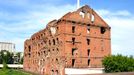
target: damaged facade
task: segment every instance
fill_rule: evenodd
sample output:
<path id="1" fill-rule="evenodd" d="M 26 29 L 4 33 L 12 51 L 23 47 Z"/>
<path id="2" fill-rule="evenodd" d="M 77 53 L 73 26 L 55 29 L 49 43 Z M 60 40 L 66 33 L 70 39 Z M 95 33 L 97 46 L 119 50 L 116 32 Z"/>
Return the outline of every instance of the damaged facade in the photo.
<path id="1" fill-rule="evenodd" d="M 24 70 L 42 74 L 45 75 L 45 74 L 52 75 L 63 75 L 65 74 L 64 71 L 65 68 L 101 68 L 102 66 L 102 62 L 101 62 L 104 57 L 111 54 L 111 43 L 110 28 L 106 22 L 92 9 L 89 6 L 85 5 L 76 11 L 68 13 L 58 20 L 54 20 L 48 23 L 45 29 L 42 30 L 32 35 L 30 39 L 28 39 L 25 41 L 24 50 Z"/>

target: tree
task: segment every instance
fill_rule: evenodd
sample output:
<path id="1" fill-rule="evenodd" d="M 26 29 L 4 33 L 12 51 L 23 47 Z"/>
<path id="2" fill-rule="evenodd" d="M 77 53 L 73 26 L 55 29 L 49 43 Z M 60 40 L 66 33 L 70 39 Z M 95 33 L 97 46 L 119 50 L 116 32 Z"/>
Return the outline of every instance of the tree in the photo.
<path id="1" fill-rule="evenodd" d="M 105 72 L 127 72 L 134 71 L 134 59 L 131 55 L 130 57 L 119 55 L 113 55 L 105 57 L 103 61 L 102 62 L 103 65 L 105 69 L 104 68 Z"/>
<path id="2" fill-rule="evenodd" d="M 4 69 L 8 68 L 7 64 L 13 64 L 13 60 L 14 62 L 13 57 L 13 53 L 11 53 L 5 50 L 2 50 L 0 53 L 0 64 L 3 64 L 4 67 L 2 68 Z"/>
<path id="3" fill-rule="evenodd" d="M 3 68 L 2 69 L 4 70 L 8 68 L 7 63 L 8 63 L 8 59 L 10 56 L 9 57 L 10 53 L 8 51 L 4 50 L 3 49 L 0 53 L 2 60 Z"/>
<path id="4" fill-rule="evenodd" d="M 22 57 L 20 63 L 21 64 L 23 64 L 23 58 L 25 57 Z"/>
<path id="5" fill-rule="evenodd" d="M 23 57 L 21 56 L 21 52 L 17 52 L 19 53 L 16 53 L 17 57 L 17 60 L 19 64 L 23 64 Z"/>

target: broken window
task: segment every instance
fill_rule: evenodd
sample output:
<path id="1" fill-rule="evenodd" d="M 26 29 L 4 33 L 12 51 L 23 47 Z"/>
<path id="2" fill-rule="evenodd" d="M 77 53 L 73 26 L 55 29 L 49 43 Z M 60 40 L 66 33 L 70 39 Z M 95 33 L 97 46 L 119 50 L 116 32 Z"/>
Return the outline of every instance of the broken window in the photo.
<path id="1" fill-rule="evenodd" d="M 72 59 L 72 67 L 74 67 L 75 63 L 75 59 Z"/>
<path id="2" fill-rule="evenodd" d="M 87 33 L 91 32 L 90 31 L 90 25 L 87 25 Z"/>
<path id="3" fill-rule="evenodd" d="M 76 48 L 72 48 L 72 55 L 74 55 Z"/>
<path id="4" fill-rule="evenodd" d="M 57 43 L 59 43 L 59 39 L 57 37 L 56 41 L 57 39 Z"/>
<path id="5" fill-rule="evenodd" d="M 87 39 L 87 43 L 89 46 L 90 42 L 90 39 Z"/>
<path id="6" fill-rule="evenodd" d="M 30 53 L 31 51 L 31 46 L 28 46 L 29 50 Z"/>
<path id="7" fill-rule="evenodd" d="M 106 30 L 105 27 L 101 27 L 100 30 L 101 34 L 104 34 Z"/>
<path id="8" fill-rule="evenodd" d="M 72 33 L 75 33 L 75 26 L 72 26 Z"/>
<path id="9" fill-rule="evenodd" d="M 74 46 L 75 43 L 75 39 L 76 38 L 72 37 L 72 42 Z"/>
<path id="10" fill-rule="evenodd" d="M 38 51 L 38 56 L 40 56 L 40 53 Z"/>
<path id="11" fill-rule="evenodd" d="M 90 13 L 87 13 L 87 17 L 90 18 Z"/>
<path id="12" fill-rule="evenodd" d="M 95 19 L 93 13 L 91 16 L 91 22 L 93 23 Z"/>
<path id="13" fill-rule="evenodd" d="M 90 59 L 88 59 L 88 67 L 90 64 Z"/>
<path id="14" fill-rule="evenodd" d="M 53 45 L 55 45 L 55 39 L 53 39 Z"/>
<path id="15" fill-rule="evenodd" d="M 82 10 L 79 14 L 81 16 L 82 16 L 83 19 L 85 15 L 85 14 Z"/>
<path id="16" fill-rule="evenodd" d="M 87 51 L 88 57 L 90 54 L 90 49 L 88 49 Z"/>

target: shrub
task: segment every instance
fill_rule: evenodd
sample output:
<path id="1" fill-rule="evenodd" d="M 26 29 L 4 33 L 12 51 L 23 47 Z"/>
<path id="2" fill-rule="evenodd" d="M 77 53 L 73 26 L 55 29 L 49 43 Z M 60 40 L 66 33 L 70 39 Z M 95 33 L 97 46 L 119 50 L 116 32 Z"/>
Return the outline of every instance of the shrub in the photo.
<path id="1" fill-rule="evenodd" d="M 130 57 L 119 55 L 113 55 L 105 57 L 103 61 L 102 62 L 103 65 L 105 69 L 103 70 L 106 72 L 127 72 L 134 71 L 134 59 L 131 55 Z"/>

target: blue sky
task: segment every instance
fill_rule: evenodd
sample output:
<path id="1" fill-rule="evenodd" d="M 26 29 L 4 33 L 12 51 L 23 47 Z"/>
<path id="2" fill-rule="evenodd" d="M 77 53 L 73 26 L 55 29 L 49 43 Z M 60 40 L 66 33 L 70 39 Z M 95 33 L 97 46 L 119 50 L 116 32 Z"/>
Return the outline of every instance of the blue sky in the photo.
<path id="1" fill-rule="evenodd" d="M 54 19 L 58 19 L 68 12 L 76 10 L 76 0 L 0 0 L 0 32 L 1 36 L 0 37 L 0 41 L 7 41 L 12 42 L 16 44 L 16 51 L 23 51 L 23 46 L 24 40 L 28 39 L 34 33 L 42 29 L 46 26 L 48 22 Z M 134 14 L 133 5 L 134 1 L 132 0 L 80 0 L 80 5 L 88 5 L 96 11 L 111 27 L 112 29 L 111 35 L 112 39 L 112 54 L 117 54 L 117 53 L 125 55 L 133 55 L 134 57 L 134 46 L 133 48 L 134 42 L 134 34 L 133 36 L 134 28 Z"/>

